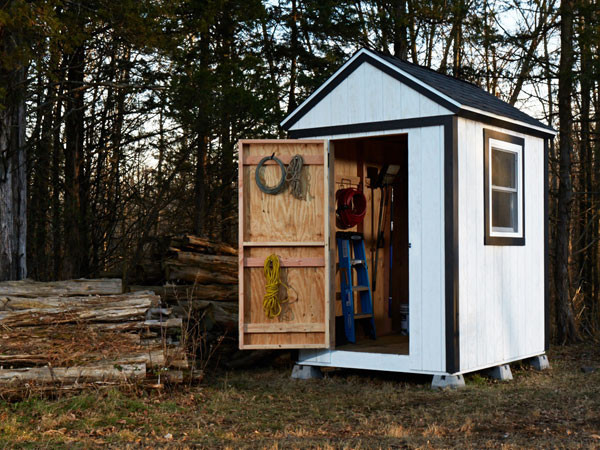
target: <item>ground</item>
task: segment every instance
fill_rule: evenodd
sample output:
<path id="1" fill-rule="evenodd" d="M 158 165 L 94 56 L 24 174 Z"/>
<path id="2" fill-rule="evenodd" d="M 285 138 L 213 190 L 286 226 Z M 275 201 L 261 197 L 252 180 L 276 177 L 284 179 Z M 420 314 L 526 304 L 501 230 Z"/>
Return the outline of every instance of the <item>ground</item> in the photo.
<path id="1" fill-rule="evenodd" d="M 275 366 L 232 372 L 217 371 L 208 375 L 200 385 L 163 391 L 133 390 L 97 390 L 52 399 L 35 397 L 17 402 L 0 401 L 0 446 L 23 446 L 42 447 L 69 446 L 92 447 L 107 444 L 116 447 L 138 446 L 228 448 L 498 448 L 600 448 L 600 347 L 596 344 L 584 344 L 576 346 L 552 348 L 549 354 L 552 370 L 537 373 L 526 365 L 512 364 L 514 380 L 510 382 L 496 382 L 474 373 L 466 377 L 467 387 L 463 390 L 435 392 L 430 389 L 430 377 L 409 377 L 393 374 L 339 370 L 328 372 L 323 380 L 290 380 L 290 361 L 281 356 Z M 597 369 L 583 372 L 582 367 Z"/>

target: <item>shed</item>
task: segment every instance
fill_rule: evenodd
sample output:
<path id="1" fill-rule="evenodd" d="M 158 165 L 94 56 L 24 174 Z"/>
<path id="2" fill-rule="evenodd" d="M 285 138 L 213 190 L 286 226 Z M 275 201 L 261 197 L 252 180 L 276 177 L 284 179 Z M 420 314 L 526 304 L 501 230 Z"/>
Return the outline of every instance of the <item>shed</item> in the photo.
<path id="1" fill-rule="evenodd" d="M 241 140 L 239 146 L 240 349 L 299 348 L 298 365 L 391 371 L 434 375 L 442 379 L 543 355 L 549 344 L 547 156 L 549 140 L 557 134 L 553 129 L 476 86 L 393 57 L 362 48 L 282 122 L 290 140 Z M 351 185 L 364 193 L 367 203 L 364 221 L 349 230 L 362 233 L 365 245 L 377 339 L 359 333 L 354 343 L 345 338 L 340 295 L 335 192 Z M 275 155 L 286 165 L 296 153 L 304 157 L 302 179 L 306 195 L 299 200 L 286 191 L 277 195 L 264 194 L 255 183 L 258 164 L 265 156 Z M 289 298 L 278 317 L 268 318 L 262 308 L 265 293 L 264 260 L 269 254 L 278 255 Z M 258 175 L 269 186 L 280 180 L 280 168 L 269 159 Z M 380 188 L 375 181 L 386 170 L 394 174 L 393 182 Z"/>

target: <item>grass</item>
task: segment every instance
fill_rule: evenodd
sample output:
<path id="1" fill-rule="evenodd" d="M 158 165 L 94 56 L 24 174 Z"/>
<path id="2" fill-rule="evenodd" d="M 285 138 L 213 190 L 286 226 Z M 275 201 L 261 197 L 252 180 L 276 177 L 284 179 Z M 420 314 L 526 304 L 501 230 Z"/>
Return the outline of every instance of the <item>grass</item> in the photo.
<path id="1" fill-rule="evenodd" d="M 216 372 L 197 387 L 174 389 L 168 392 L 125 392 L 117 390 L 91 391 L 55 399 L 32 398 L 16 403 L 0 402 L 0 446 L 49 447 L 139 446 L 227 448 L 512 448 L 600 448 L 600 349 L 590 343 L 566 348 L 555 348 L 550 352 L 551 370 L 537 373 L 525 365 L 512 364 L 514 381 L 501 383 L 477 374 L 466 376 L 467 386 L 464 390 L 435 392 L 430 390 L 430 377 L 409 377 L 396 374 L 337 370 L 328 372 L 323 380 L 298 381 L 289 379 L 291 363 L 283 357 L 272 367 L 232 372 Z M 582 373 L 581 366 L 599 368 L 591 373 Z"/>

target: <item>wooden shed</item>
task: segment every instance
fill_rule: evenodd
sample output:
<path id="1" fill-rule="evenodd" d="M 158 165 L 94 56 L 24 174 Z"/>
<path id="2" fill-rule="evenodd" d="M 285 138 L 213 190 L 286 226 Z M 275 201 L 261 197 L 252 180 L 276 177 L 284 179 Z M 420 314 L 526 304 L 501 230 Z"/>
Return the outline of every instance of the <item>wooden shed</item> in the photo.
<path id="1" fill-rule="evenodd" d="M 547 351 L 549 338 L 547 159 L 548 140 L 557 134 L 553 129 L 472 84 L 366 49 L 361 49 L 282 122 L 290 140 L 242 140 L 239 149 L 240 349 L 299 348 L 298 365 L 366 369 L 438 375 L 442 379 L 542 355 Z M 376 339 L 359 333 L 354 343 L 344 339 L 336 233 L 336 191 L 351 186 L 363 191 L 367 204 L 364 220 L 350 231 L 363 233 L 371 286 Z M 276 195 L 265 194 L 257 187 L 257 166 L 264 157 L 275 155 L 286 166 L 298 153 L 304 160 L 302 175 L 304 198 L 295 198 L 288 189 Z M 263 310 L 265 291 L 264 260 L 275 253 L 281 262 L 281 277 L 288 290 L 289 300 L 282 304 L 282 314 L 270 319 Z M 280 181 L 281 168 L 269 159 L 258 174 L 270 186 Z M 382 188 L 374 180 L 386 170 L 393 174 L 393 181 Z"/>

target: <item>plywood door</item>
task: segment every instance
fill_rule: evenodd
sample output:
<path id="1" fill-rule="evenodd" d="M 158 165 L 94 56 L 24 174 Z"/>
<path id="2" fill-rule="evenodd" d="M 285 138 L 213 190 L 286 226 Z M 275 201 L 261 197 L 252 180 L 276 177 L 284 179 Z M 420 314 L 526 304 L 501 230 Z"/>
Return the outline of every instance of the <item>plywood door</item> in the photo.
<path id="1" fill-rule="evenodd" d="M 239 225 L 240 291 L 239 340 L 241 349 L 300 348 L 330 348 L 332 340 L 330 301 L 330 278 L 331 266 L 329 221 L 331 192 L 329 171 L 333 167 L 329 163 L 327 142 L 322 140 L 244 140 L 239 142 Z M 304 199 L 295 199 L 287 189 L 276 195 L 264 194 L 258 187 L 255 180 L 257 166 L 262 157 L 274 155 L 286 165 L 296 153 L 302 156 L 305 164 L 302 175 L 306 195 Z M 263 300 L 265 293 L 264 261 L 271 253 L 279 256 L 281 263 L 281 278 L 288 287 L 289 302 L 283 303 L 283 313 L 277 318 L 268 318 L 263 309 Z M 281 169 L 275 164 L 264 165 L 262 176 L 269 187 L 278 183 Z M 280 295 L 286 296 L 283 288 Z"/>

